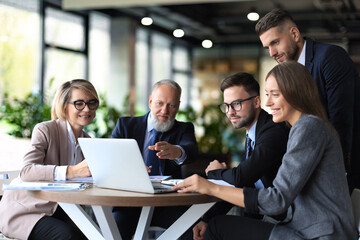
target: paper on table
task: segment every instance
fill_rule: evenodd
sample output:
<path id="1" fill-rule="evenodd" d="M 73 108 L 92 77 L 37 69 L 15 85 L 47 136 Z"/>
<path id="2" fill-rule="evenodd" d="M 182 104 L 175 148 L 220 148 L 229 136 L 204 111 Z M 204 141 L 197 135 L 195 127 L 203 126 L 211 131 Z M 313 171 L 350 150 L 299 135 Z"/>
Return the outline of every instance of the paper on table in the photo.
<path id="1" fill-rule="evenodd" d="M 171 179 L 167 180 L 161 181 L 162 184 L 175 186 L 177 184 L 183 181 L 183 179 Z M 228 183 L 227 182 L 222 180 L 208 179 L 208 181 L 212 182 L 219 185 L 228 186 L 234 187 L 235 186 Z"/>
<path id="2" fill-rule="evenodd" d="M 153 176 L 149 176 L 152 183 L 153 182 L 157 182 L 159 183 L 163 181 L 164 180 L 171 178 L 171 176 L 167 176 L 155 175 L 151 175 Z"/>
<path id="3" fill-rule="evenodd" d="M 223 180 L 208 179 L 209 181 L 219 185 L 228 186 L 234 187 L 234 185 L 232 185 L 227 182 Z"/>
<path id="4" fill-rule="evenodd" d="M 81 191 L 86 189 L 88 185 L 83 183 L 58 183 L 38 182 L 28 182 L 16 181 L 9 184 L 3 184 L 3 190 L 38 190 L 59 191 Z"/>

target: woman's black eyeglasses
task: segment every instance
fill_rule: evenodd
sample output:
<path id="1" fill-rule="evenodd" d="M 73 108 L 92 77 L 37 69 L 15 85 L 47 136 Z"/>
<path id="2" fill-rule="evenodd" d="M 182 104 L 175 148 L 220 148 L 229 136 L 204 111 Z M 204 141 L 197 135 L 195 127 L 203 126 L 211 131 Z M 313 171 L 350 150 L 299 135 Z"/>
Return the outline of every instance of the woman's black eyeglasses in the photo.
<path id="1" fill-rule="evenodd" d="M 87 102 L 86 102 L 82 100 L 72 101 L 68 101 L 68 103 L 73 104 L 76 109 L 80 111 L 84 109 L 86 105 L 87 105 L 90 110 L 95 110 L 97 109 L 99 105 L 99 101 L 97 99 L 93 99 L 91 100 Z"/>
<path id="2" fill-rule="evenodd" d="M 241 99 L 235 100 L 229 104 L 225 103 L 222 103 L 218 105 L 220 109 L 223 113 L 228 113 L 228 112 L 230 108 L 230 105 L 232 109 L 237 112 L 238 110 L 239 112 L 242 108 L 242 102 L 244 102 L 254 98 L 258 96 L 253 96 L 246 99 L 240 100 Z"/>

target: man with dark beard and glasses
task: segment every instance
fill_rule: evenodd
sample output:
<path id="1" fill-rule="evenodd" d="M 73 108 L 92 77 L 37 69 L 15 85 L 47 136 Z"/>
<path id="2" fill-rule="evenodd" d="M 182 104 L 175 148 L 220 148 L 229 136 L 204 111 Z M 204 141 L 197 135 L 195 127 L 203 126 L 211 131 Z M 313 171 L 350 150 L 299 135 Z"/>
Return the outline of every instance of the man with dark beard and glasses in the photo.
<path id="1" fill-rule="evenodd" d="M 278 169 L 281 164 L 283 156 L 286 150 L 289 129 L 283 124 L 275 124 L 272 120 L 272 116 L 261 108 L 261 101 L 259 95 L 259 84 L 251 74 L 240 72 L 224 79 L 220 88 L 223 93 L 224 102 L 219 105 L 221 111 L 226 114 L 235 129 L 246 128 L 247 140 L 246 158 L 236 167 L 228 170 L 226 164 L 215 160 L 210 163 L 205 171 L 209 179 L 214 179 L 223 180 L 237 187 L 248 187 L 265 188 L 272 186 L 272 182 L 277 173 Z M 232 206 L 229 202 L 219 202 L 204 215 L 201 220 L 193 229 L 193 235 L 194 239 L 202 239 L 206 229 L 208 221 L 214 216 L 226 214 Z M 262 217 L 253 215 L 250 217 Z"/>
<path id="2" fill-rule="evenodd" d="M 255 30 L 259 37 L 264 48 L 268 49 L 269 55 L 279 63 L 294 60 L 305 66 L 311 74 L 317 86 L 322 103 L 326 110 L 328 118 L 340 136 L 350 193 L 355 187 L 360 188 L 360 84 L 359 74 L 354 63 L 344 49 L 335 45 L 320 43 L 308 38 L 302 37 L 293 19 L 288 12 L 280 9 L 274 9 L 263 17 L 256 25 Z"/>
<path id="3" fill-rule="evenodd" d="M 194 125 L 190 122 L 181 122 L 174 119 L 179 109 L 181 93 L 181 88 L 174 80 L 161 80 L 153 85 L 152 91 L 148 103 L 150 112 L 143 116 L 137 117 L 123 117 L 119 118 L 116 126 L 111 135 L 112 138 L 132 138 L 136 140 L 142 153 L 150 175 L 170 175 L 174 178 L 183 178 L 181 175 L 181 165 L 196 160 L 198 150 L 194 132 Z M 113 207 L 113 213 L 123 239 L 131 239 L 135 232 L 140 213 L 142 208 Z M 178 206 L 176 207 L 159 207 L 155 208 L 151 225 L 167 228 L 189 207 Z M 154 143 L 152 141 L 156 134 L 157 137 Z"/>

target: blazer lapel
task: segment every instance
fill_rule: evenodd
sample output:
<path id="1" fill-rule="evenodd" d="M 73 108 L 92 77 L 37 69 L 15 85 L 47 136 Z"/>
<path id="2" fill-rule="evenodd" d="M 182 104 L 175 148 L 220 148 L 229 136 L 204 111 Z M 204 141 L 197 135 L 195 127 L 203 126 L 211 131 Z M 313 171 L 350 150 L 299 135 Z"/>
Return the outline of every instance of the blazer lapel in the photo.
<path id="1" fill-rule="evenodd" d="M 314 50 L 313 51 L 314 45 L 314 43 L 312 39 L 308 38 L 304 38 L 306 41 L 305 58 L 305 66 L 308 70 L 311 74 L 312 73 L 313 65 L 313 60 L 314 54 L 313 56 Z"/>
<path id="2" fill-rule="evenodd" d="M 55 122 L 57 122 L 59 138 L 59 148 L 58 148 L 60 152 L 59 153 L 59 166 L 64 165 L 68 163 L 68 134 L 66 125 L 66 121 L 63 121 L 59 119 Z"/>

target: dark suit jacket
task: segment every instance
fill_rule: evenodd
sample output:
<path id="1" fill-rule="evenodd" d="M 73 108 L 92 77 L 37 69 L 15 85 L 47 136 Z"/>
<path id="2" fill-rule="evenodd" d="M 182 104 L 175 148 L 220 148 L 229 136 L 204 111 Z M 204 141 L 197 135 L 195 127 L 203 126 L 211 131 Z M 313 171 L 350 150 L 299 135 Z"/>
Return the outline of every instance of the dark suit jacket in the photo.
<path id="1" fill-rule="evenodd" d="M 165 141 L 171 144 L 175 145 L 179 145 L 183 148 L 186 153 L 187 157 L 183 164 L 191 162 L 196 160 L 197 155 L 198 151 L 196 139 L 194 133 L 194 127 L 192 123 L 188 122 L 180 122 L 175 120 L 174 126 L 167 132 L 162 135 L 161 141 Z M 111 138 L 131 138 L 136 140 L 138 144 L 141 151 L 143 150 L 144 144 L 145 135 L 147 127 L 147 120 L 148 114 L 138 117 L 122 117 L 118 119 L 116 126 L 112 133 Z M 173 178 L 182 178 L 181 173 L 181 167 L 173 161 L 165 160 L 160 158 L 160 164 L 162 165 L 162 169 L 164 169 L 164 175 L 172 175 Z"/>
<path id="2" fill-rule="evenodd" d="M 259 179 L 261 179 L 265 187 L 272 186 L 272 182 L 275 177 L 279 167 L 281 164 L 282 157 L 286 150 L 286 145 L 288 138 L 289 129 L 283 124 L 277 124 L 272 121 L 272 116 L 263 110 L 261 110 L 256 127 L 255 138 L 255 146 L 250 156 L 236 167 L 231 169 L 223 170 L 216 170 L 208 172 L 208 178 L 219 179 L 223 180 L 238 187 L 254 187 L 254 183 Z"/>
<path id="3" fill-rule="evenodd" d="M 306 44 L 305 65 L 312 75 L 317 85 L 320 94 L 321 100 L 325 107 L 330 121 L 333 125 L 339 134 L 343 151 L 345 158 L 345 164 L 347 172 L 354 173 L 360 175 L 360 85 L 360 80 L 359 75 L 354 64 L 344 49 L 338 46 L 316 42 L 309 38 L 305 38 Z"/>
<path id="4" fill-rule="evenodd" d="M 254 183 L 259 179 L 261 179 L 265 188 L 271 186 L 274 179 L 281 164 L 283 155 L 286 151 L 286 146 L 288 138 L 289 129 L 283 123 L 277 124 L 272 121 L 272 116 L 265 111 L 261 110 L 256 127 L 255 138 L 255 146 L 250 156 L 236 167 L 231 169 L 223 170 L 216 170 L 208 172 L 208 178 L 224 180 L 229 183 L 234 185 L 237 187 L 250 187 L 254 188 Z M 229 203 L 219 202 L 203 216 L 202 220 L 206 222 L 212 217 L 217 215 L 224 214 L 233 206 Z"/>

